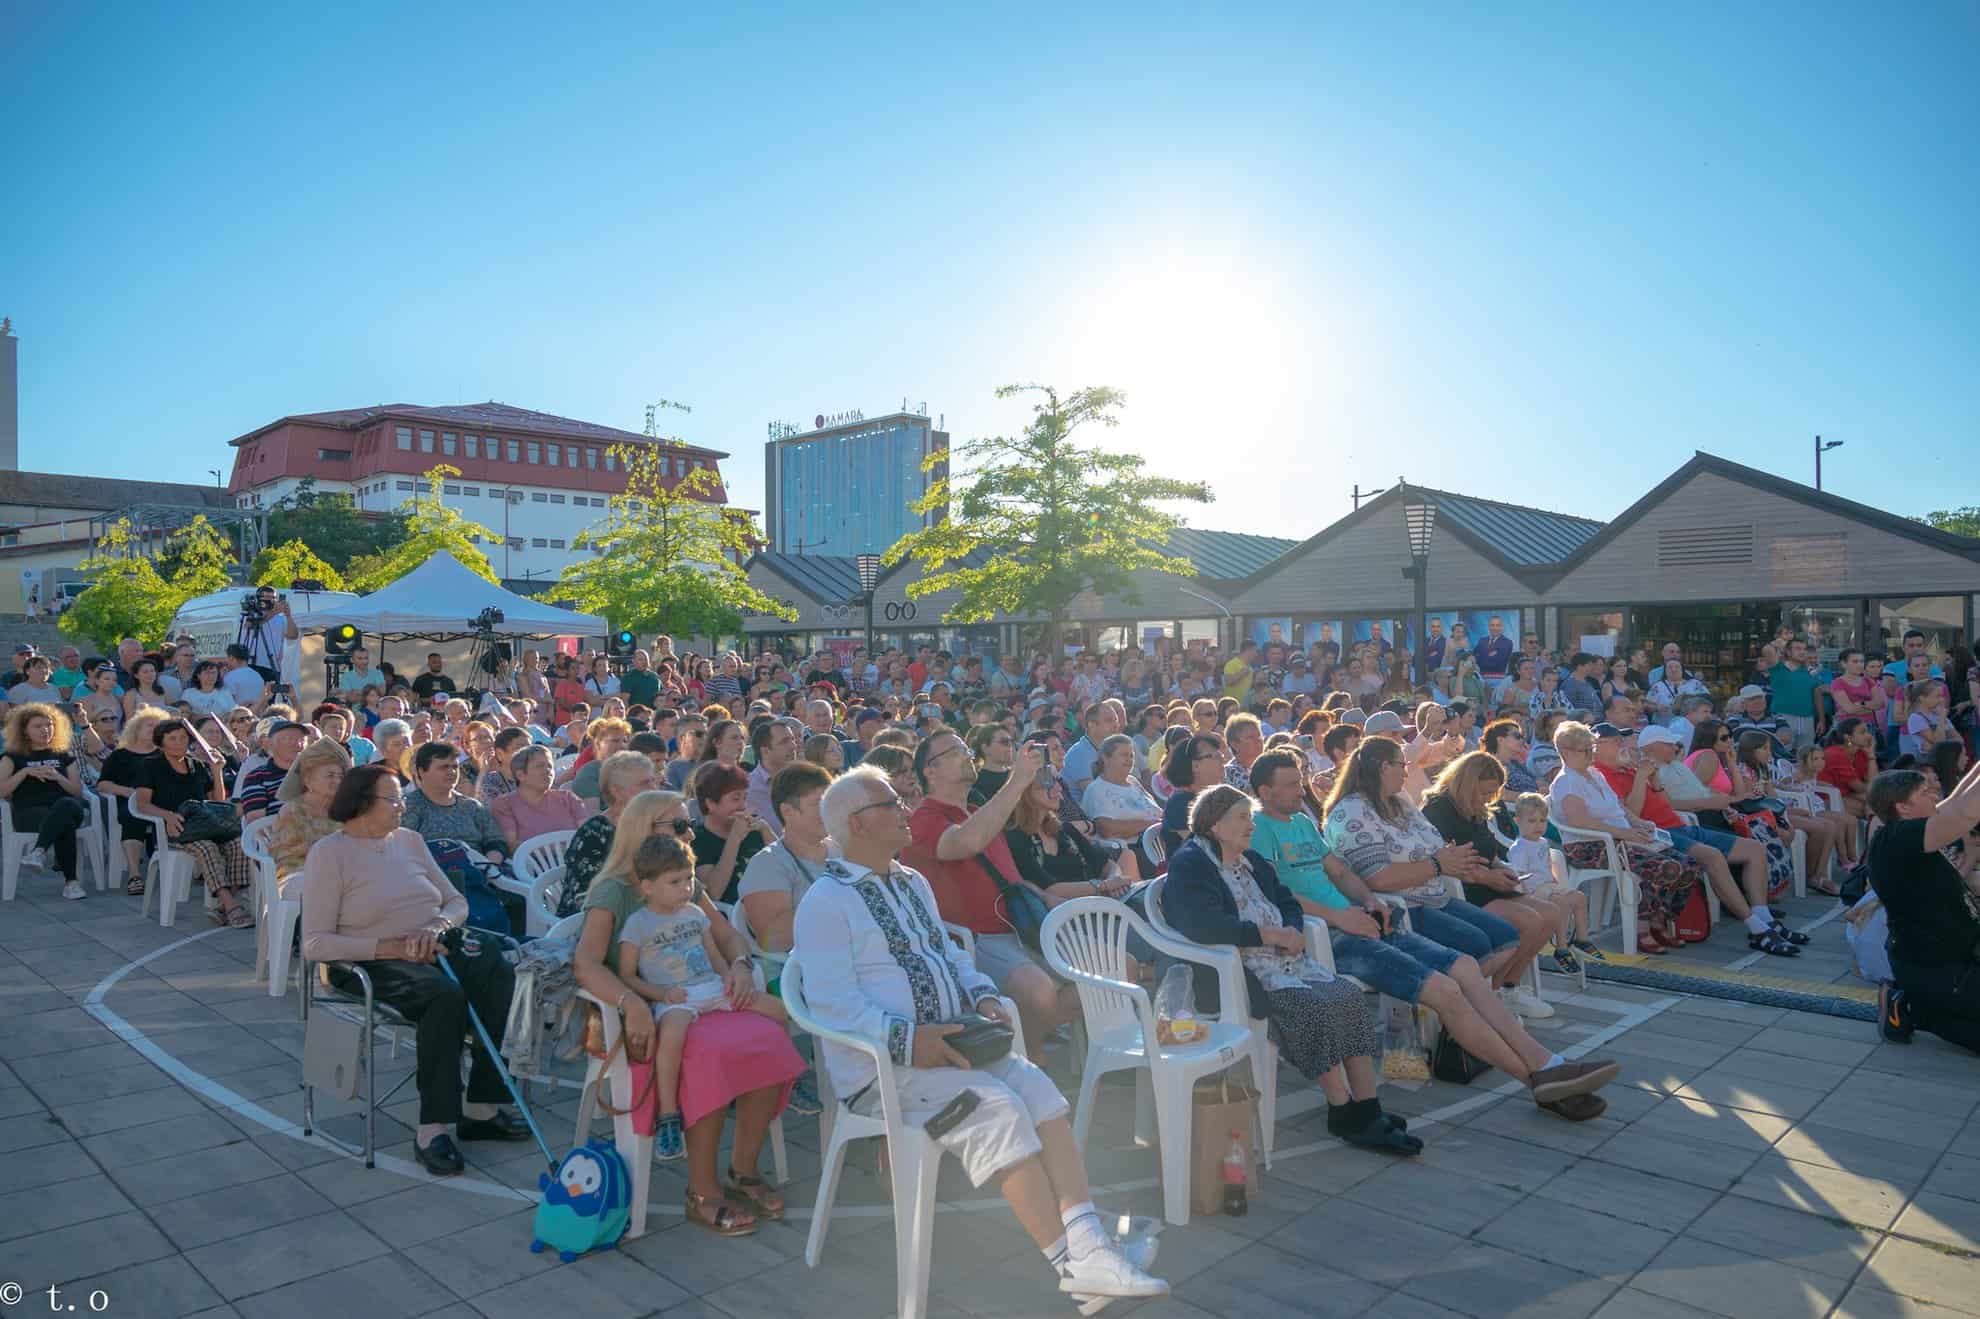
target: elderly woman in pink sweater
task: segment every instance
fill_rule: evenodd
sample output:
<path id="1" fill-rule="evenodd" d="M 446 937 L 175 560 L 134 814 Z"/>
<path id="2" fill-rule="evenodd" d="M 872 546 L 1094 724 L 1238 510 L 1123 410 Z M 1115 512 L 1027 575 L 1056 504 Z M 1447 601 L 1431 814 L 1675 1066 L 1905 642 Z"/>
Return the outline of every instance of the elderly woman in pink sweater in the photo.
<path id="1" fill-rule="evenodd" d="M 507 1095 L 499 1070 L 476 1036 L 464 1103 L 459 1060 L 470 1002 L 493 1038 L 502 1037 L 513 988 L 513 973 L 493 936 L 463 940 L 458 931 L 468 915 L 467 903 L 433 861 L 421 835 L 399 826 L 404 803 L 401 785 L 389 766 L 373 764 L 351 770 L 340 784 L 327 813 L 341 828 L 310 847 L 304 873 L 302 923 L 304 957 L 312 961 L 363 963 L 378 998 L 416 1024 L 416 1079 L 420 1107 L 415 1146 L 417 1161 L 435 1176 L 458 1175 L 466 1165 L 454 1140 L 529 1140 L 527 1125 L 496 1106 Z M 331 966 L 328 978 L 340 989 L 359 993 L 357 978 L 341 966 Z M 458 978 L 458 985 L 437 966 L 443 956 Z"/>

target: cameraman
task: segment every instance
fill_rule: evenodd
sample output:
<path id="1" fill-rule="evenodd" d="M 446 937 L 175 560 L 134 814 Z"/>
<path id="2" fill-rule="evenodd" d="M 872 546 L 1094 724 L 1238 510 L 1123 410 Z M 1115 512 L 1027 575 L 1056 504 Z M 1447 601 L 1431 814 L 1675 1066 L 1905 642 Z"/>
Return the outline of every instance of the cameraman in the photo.
<path id="1" fill-rule="evenodd" d="M 239 641 L 249 649 L 251 662 L 267 683 L 281 683 L 282 658 L 286 643 L 299 639 L 299 631 L 288 601 L 269 585 L 262 585 L 256 590 L 252 610 L 244 604 Z"/>

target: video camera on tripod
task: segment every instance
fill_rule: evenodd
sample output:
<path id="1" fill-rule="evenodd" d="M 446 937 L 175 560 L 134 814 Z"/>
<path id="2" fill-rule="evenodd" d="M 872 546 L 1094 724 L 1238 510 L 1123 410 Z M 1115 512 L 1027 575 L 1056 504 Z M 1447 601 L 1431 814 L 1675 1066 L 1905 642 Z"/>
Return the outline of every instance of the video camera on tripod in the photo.
<path id="1" fill-rule="evenodd" d="M 513 658 L 509 643 L 498 639 L 494 629 L 506 620 L 502 609 L 489 605 L 467 622 L 468 630 L 473 633 L 474 643 L 469 662 L 470 674 L 491 677 L 497 674 L 500 664 Z M 462 693 L 473 705 L 478 706 L 487 688 L 479 682 L 475 682 Z"/>

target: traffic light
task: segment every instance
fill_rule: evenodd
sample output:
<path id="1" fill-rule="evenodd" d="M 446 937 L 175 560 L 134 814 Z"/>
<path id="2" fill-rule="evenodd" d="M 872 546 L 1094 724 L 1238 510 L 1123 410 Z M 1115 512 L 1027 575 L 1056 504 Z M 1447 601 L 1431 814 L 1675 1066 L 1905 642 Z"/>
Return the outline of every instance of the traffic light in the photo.
<path id="1" fill-rule="evenodd" d="M 362 633 L 355 625 L 344 624 L 327 629 L 324 635 L 324 650 L 326 657 L 339 658 L 347 658 L 351 652 L 362 644 Z"/>

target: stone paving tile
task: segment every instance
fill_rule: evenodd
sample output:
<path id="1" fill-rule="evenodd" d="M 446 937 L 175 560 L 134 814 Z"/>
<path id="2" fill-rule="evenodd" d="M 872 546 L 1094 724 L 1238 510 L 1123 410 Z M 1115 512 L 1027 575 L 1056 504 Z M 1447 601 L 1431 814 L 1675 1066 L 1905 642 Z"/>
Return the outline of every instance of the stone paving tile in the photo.
<path id="1" fill-rule="evenodd" d="M 1775 1142 L 1775 1152 L 1802 1162 L 1818 1163 L 1867 1176 L 1913 1185 L 1927 1175 L 1940 1157 L 1936 1150 L 1891 1139 L 1883 1134 L 1873 1135 L 1817 1122 L 1801 1122 Z"/>
<path id="2" fill-rule="evenodd" d="M 1327 1267 L 1310 1258 L 1261 1244 L 1209 1269 L 1184 1284 L 1177 1292 L 1183 1299 L 1214 1314 L 1240 1319 L 1247 1316 L 1272 1319 L 1291 1313 L 1343 1317 L 1360 1314 L 1388 1295 L 1386 1289 Z"/>
<path id="3" fill-rule="evenodd" d="M 235 1301 L 235 1310 L 246 1319 L 318 1319 L 326 1315 L 362 1316 L 366 1319 L 408 1319 L 412 1316 L 430 1314 L 452 1303 L 453 1295 L 401 1254 L 387 1254 L 270 1288 Z"/>
<path id="4" fill-rule="evenodd" d="M 1735 1249 L 1685 1236 L 1677 1238 L 1630 1283 L 1636 1289 L 1736 1319 L 1805 1319 L 1826 1315 L 1845 1290 L 1845 1282 L 1822 1274 L 1794 1268 Z"/>
<path id="5" fill-rule="evenodd" d="M 1887 1291 L 1866 1280 L 1854 1285 L 1834 1312 L 1835 1319 L 1959 1319 L 1963 1312 Z"/>
<path id="6" fill-rule="evenodd" d="M 1720 1198 L 1716 1192 L 1690 1183 L 1656 1175 L 1621 1177 L 1611 1168 L 1584 1160 L 1540 1189 L 1537 1194 L 1587 1210 L 1670 1232 L 1680 1232 Z"/>
<path id="7" fill-rule="evenodd" d="M 21 1281 L 29 1292 L 176 1254 L 173 1244 L 141 1213 L 130 1211 L 0 1243 L 0 1279 Z"/>
<path id="8" fill-rule="evenodd" d="M 1413 1160 L 1399 1163 L 1346 1191 L 1346 1199 L 1458 1235 L 1469 1235 L 1521 1202 L 1526 1192 Z"/>
<path id="9" fill-rule="evenodd" d="M 1519 1316 L 1534 1319 L 1576 1319 L 1594 1313 L 1617 1290 L 1614 1282 L 1475 1242 L 1458 1247 L 1412 1277 L 1402 1291 L 1479 1319 Z"/>
<path id="10" fill-rule="evenodd" d="M 1692 1319 L 1714 1313 L 1625 1286 L 1596 1312 L 1595 1319 Z"/>
<path id="11" fill-rule="evenodd" d="M 1885 1241 L 1868 1264 L 1858 1284 L 1971 1314 L 1980 1314 L 1980 1261 L 1970 1256 L 1956 1256 L 1928 1245 L 1892 1238 Z"/>
<path id="12" fill-rule="evenodd" d="M 1768 1114 L 1790 1119 L 1802 1118 L 1827 1096 L 1825 1090 L 1794 1085 L 1780 1081 L 1717 1073 L 1716 1069 L 1695 1078 L 1678 1092 L 1681 1097 L 1693 1098 L 1724 1107 Z"/>
<path id="13" fill-rule="evenodd" d="M 110 1165 L 112 1175 L 137 1204 L 151 1206 L 271 1177 L 283 1173 L 280 1165 L 245 1138 L 225 1145 L 130 1166 Z"/>
<path id="14" fill-rule="evenodd" d="M 1273 1236 L 1269 1244 L 1375 1284 L 1397 1287 L 1464 1243 L 1460 1236 L 1405 1218 L 1342 1200 L 1329 1200 L 1296 1219 Z"/>
<path id="15" fill-rule="evenodd" d="M 1746 1077 L 1824 1091 L 1834 1088 L 1853 1072 L 1850 1065 L 1798 1058 L 1751 1048 L 1744 1048 L 1731 1053 L 1697 1079 L 1707 1080 L 1722 1076 Z"/>
<path id="16" fill-rule="evenodd" d="M 1593 1159 L 1650 1174 L 1689 1182 L 1714 1191 L 1726 1191 L 1759 1156 L 1761 1151 L 1697 1139 L 1636 1124 L 1604 1144 L 1591 1155 Z"/>
<path id="17" fill-rule="evenodd" d="M 1734 1195 L 1779 1205 L 1798 1211 L 1879 1230 L 1888 1229 L 1901 1210 L 1909 1193 L 1909 1187 L 1817 1164 L 1800 1163 L 1777 1154 L 1767 1154 L 1746 1171 L 1731 1190 Z"/>
<path id="18" fill-rule="evenodd" d="M 91 1168 L 85 1175 L 49 1185 L 0 1193 L 0 1242 L 134 1210 L 136 1206 L 109 1180 Z M 10 1172 L 5 1174 L 8 1185 L 13 1185 Z"/>
<path id="19" fill-rule="evenodd" d="M 342 1213 L 333 1212 L 240 1235 L 186 1252 L 186 1257 L 228 1301 L 234 1300 L 389 1253 L 387 1246 Z"/>
<path id="20" fill-rule="evenodd" d="M 1980 1203 L 1980 1158 L 1947 1153 L 1925 1183 L 1924 1190 Z"/>
<path id="21" fill-rule="evenodd" d="M 63 1289 L 69 1299 L 56 1302 L 63 1305 L 76 1304 L 75 1314 L 89 1314 L 89 1297 L 99 1291 L 106 1297 L 105 1314 L 145 1316 L 149 1319 L 170 1319 L 195 1313 L 208 1313 L 222 1298 L 182 1256 L 170 1256 L 77 1279 Z"/>
<path id="22" fill-rule="evenodd" d="M 1632 1130 L 1666 1132 L 1691 1140 L 1754 1152 L 1767 1150 L 1792 1127 L 1791 1121 L 1765 1112 L 1708 1102 L 1682 1092 L 1660 1104 L 1633 1124 Z"/>
<path id="23" fill-rule="evenodd" d="M 157 1205 L 150 1210 L 165 1233 L 183 1251 L 263 1229 L 325 1214 L 336 1207 L 293 1174 L 286 1173 L 250 1183 L 228 1186 Z"/>
<path id="24" fill-rule="evenodd" d="M 196 1103 L 191 1113 L 84 1138 L 80 1143 L 84 1150 L 106 1166 L 127 1167 L 247 1140 L 239 1127 Z"/>
<path id="25" fill-rule="evenodd" d="M 1883 1234 L 1825 1216 L 1808 1214 L 1740 1196 L 1724 1196 L 1686 1229 L 1686 1235 L 1724 1246 L 1732 1246 L 1794 1267 L 1814 1270 L 1846 1281 L 1854 1278 L 1881 1240 Z"/>
<path id="26" fill-rule="evenodd" d="M 1665 1247 L 1672 1234 L 1621 1219 L 1596 1217 L 1575 1206 L 1543 1196 L 1533 1196 L 1493 1218 L 1473 1234 L 1474 1240 L 1596 1277 L 1623 1283 Z"/>
<path id="27" fill-rule="evenodd" d="M 1896 1235 L 1964 1250 L 1973 1250 L 1980 1245 L 1980 1202 L 1926 1191 L 1918 1194 L 1898 1218 L 1891 1231 Z M 1976 1278 L 1975 1286 L 1980 1289 L 1980 1278 Z"/>

